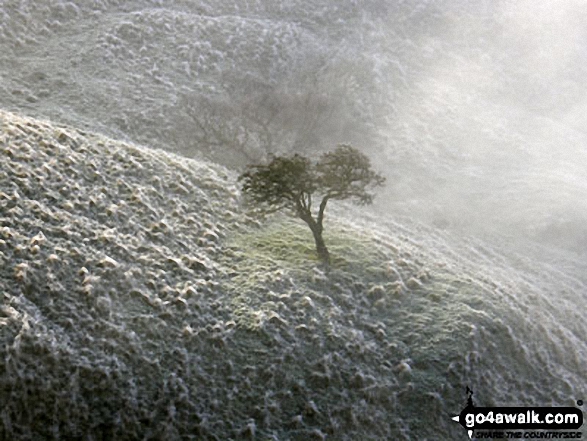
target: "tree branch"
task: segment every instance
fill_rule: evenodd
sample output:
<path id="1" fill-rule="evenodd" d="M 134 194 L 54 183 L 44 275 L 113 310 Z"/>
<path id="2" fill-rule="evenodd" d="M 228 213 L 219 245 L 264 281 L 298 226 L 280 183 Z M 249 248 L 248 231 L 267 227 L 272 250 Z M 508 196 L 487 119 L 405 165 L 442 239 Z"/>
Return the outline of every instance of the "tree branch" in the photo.
<path id="1" fill-rule="evenodd" d="M 328 201 L 330 197 L 327 195 L 325 196 L 324 196 L 320 204 L 319 210 L 317 218 L 317 222 L 320 227 L 322 227 L 323 223 L 324 215 L 326 206 Z"/>

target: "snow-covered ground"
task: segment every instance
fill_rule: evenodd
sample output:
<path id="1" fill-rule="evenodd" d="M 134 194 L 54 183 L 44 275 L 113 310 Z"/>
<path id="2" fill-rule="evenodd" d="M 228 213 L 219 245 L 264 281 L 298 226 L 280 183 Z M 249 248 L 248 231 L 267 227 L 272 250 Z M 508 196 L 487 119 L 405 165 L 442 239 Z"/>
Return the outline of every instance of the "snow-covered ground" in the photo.
<path id="1" fill-rule="evenodd" d="M 465 433 L 449 417 L 462 408 L 465 384 L 474 388 L 477 405 L 572 405 L 587 395 L 585 327 L 587 223 L 586 40 L 587 5 L 581 0 L 477 0 L 364 0 L 235 1 L 231 0 L 3 0 L 0 4 L 0 108 L 3 127 L 0 136 L 0 284 L 1 300 L 0 436 L 9 439 L 333 439 L 466 439 Z M 389 179 L 371 214 L 346 206 L 329 208 L 328 240 L 339 265 L 328 277 L 315 268 L 310 238 L 300 224 L 278 217 L 261 226 L 239 209 L 234 171 L 265 151 L 327 150 L 342 141 L 364 149 Z"/>
<path id="2" fill-rule="evenodd" d="M 256 133 L 269 121 L 276 148 L 331 148 L 338 142 L 350 142 L 368 151 L 390 178 L 390 185 L 378 202 L 381 212 L 415 215 L 428 222 L 477 231 L 499 228 L 583 252 L 587 248 L 586 149 L 586 34 L 587 7 L 582 0 L 541 1 L 519 0 L 364 1 L 299 0 L 285 2 L 263 1 L 170 1 L 4 0 L 0 6 L 0 107 L 58 121 L 190 156 L 204 156 L 233 167 L 242 166 L 247 159 L 235 145 L 243 140 L 248 126 L 248 149 L 257 149 Z M 195 122 L 208 100 L 212 100 L 212 109 L 233 126 L 218 143 Z"/>
<path id="3" fill-rule="evenodd" d="M 517 253 L 421 225 L 409 218 L 389 222 L 344 205 L 330 207 L 326 237 L 334 262 L 329 275 L 320 270 L 309 231 L 297 221 L 277 216 L 262 223 L 248 216 L 239 206 L 234 173 L 223 167 L 108 139 L 100 135 L 2 112 L 0 187 L 0 391 L 0 438 L 5 439 L 139 439 L 408 440 L 467 439 L 466 433 L 449 418 L 463 409 L 465 385 L 474 388 L 477 405 L 571 405 L 586 395 L 586 263 L 538 246 Z"/>

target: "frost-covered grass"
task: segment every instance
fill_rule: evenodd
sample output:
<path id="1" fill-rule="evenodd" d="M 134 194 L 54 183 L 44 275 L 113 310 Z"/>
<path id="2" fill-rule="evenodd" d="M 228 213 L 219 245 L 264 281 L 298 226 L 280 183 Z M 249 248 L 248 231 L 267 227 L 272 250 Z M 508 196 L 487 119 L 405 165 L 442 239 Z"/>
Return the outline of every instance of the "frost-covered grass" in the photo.
<path id="1" fill-rule="evenodd" d="M 467 439 L 464 431 L 449 418 L 463 408 L 465 384 L 475 389 L 477 405 L 571 405 L 586 394 L 584 366 L 587 361 L 585 311 L 584 263 L 559 255 L 555 264 L 543 263 L 546 250 L 533 250 L 542 260 L 506 253 L 478 240 L 454 237 L 408 220 L 379 220 L 349 206 L 333 204 L 327 213 L 325 237 L 334 261 L 328 274 L 318 265 L 310 232 L 302 222 L 278 215 L 260 224 L 240 208 L 234 173 L 218 165 L 192 160 L 1 111 L 0 158 L 0 439 L 225 440 L 408 440 Z"/>
<path id="2" fill-rule="evenodd" d="M 239 248 L 248 256 L 257 261 L 272 260 L 278 260 L 285 264 L 294 264 L 300 266 L 307 264 L 315 265 L 318 261 L 311 232 L 302 221 L 281 216 L 276 219 L 272 219 L 259 225 L 257 230 L 249 229 L 246 233 L 233 237 L 229 243 Z M 369 234 L 358 232 L 351 224 L 334 221 L 325 229 L 324 236 L 332 255 L 331 269 L 349 269 L 358 265 L 363 266 L 379 262 L 386 257 L 382 251 L 378 251 L 375 243 Z"/>
<path id="3" fill-rule="evenodd" d="M 583 253 L 587 246 L 587 205 L 583 163 L 587 163 L 583 79 L 587 73 L 581 46 L 567 44 L 582 37 L 585 6 L 564 2 L 549 33 L 542 32 L 549 8 L 548 1 L 489 6 L 485 0 L 396 1 L 316 0 L 275 1 L 157 0 L 3 0 L 0 9 L 0 106 L 82 127 L 131 141 L 193 156 L 201 154 L 237 168 L 246 158 L 229 144 L 214 149 L 214 142 L 194 144 L 203 134 L 194 121 L 205 97 L 217 100 L 215 112 L 230 113 L 233 126 L 248 126 L 253 133 L 258 125 L 242 117 L 242 103 L 273 90 L 276 97 L 262 100 L 268 108 L 258 109 L 261 115 L 274 115 L 271 105 L 280 105 L 282 98 L 308 94 L 318 99 L 318 118 L 334 115 L 320 131 L 295 126 L 292 132 L 319 136 L 325 149 L 344 141 L 368 148 L 390 180 L 382 209 L 469 231 L 499 228 Z M 294 121 L 285 114 L 280 128 L 287 132 Z M 529 42 L 518 34 L 525 25 Z M 314 141 L 300 145 L 314 149 Z"/>
<path id="4" fill-rule="evenodd" d="M 298 140 L 304 148 L 329 148 L 343 141 L 367 148 L 394 184 L 383 191 L 382 213 L 386 209 L 456 229 L 481 232 L 498 228 L 582 253 L 587 247 L 584 165 L 587 161 L 582 79 L 586 73 L 580 46 L 567 45 L 566 40 L 582 35 L 581 15 L 568 3 L 557 11 L 559 19 L 550 39 L 542 31 L 549 3 L 488 7 L 485 1 L 444 0 L 433 2 L 411 1 L 357 0 L 224 1 L 96 0 L 4 0 L 0 6 L 0 106 L 66 123 L 189 156 L 201 155 L 238 168 L 247 158 L 229 142 L 217 149 L 216 140 L 196 144 L 204 135 L 195 120 L 210 98 L 213 114 L 229 115 L 233 130 L 249 128 L 254 139 L 258 124 L 244 115 L 276 115 L 271 106 L 281 107 L 274 132 L 290 133 L 282 143 L 274 136 L 275 144 L 284 149 L 299 132 L 318 137 L 320 142 Z M 313 129 L 287 114 L 308 112 L 329 122 Z M 518 35 L 522 23 L 535 31 L 528 33 L 534 51 Z M 318 100 L 300 112 L 296 107 L 306 94 Z M 248 147 L 259 155 L 259 147 L 253 140 Z"/>

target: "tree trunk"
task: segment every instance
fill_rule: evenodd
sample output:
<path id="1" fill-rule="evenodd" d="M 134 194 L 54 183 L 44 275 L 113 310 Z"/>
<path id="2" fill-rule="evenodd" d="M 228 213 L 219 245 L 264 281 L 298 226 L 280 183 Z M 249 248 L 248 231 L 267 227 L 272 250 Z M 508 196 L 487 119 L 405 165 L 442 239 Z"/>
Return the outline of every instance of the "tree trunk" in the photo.
<path id="1" fill-rule="evenodd" d="M 314 238 L 317 252 L 318 256 L 322 263 L 326 266 L 330 266 L 330 259 L 329 252 L 326 246 L 322 236 L 322 228 L 318 225 L 310 225 Z"/>
<path id="2" fill-rule="evenodd" d="M 308 225 L 312 232 L 315 242 L 318 257 L 323 264 L 328 268 L 330 264 L 330 256 L 322 236 L 323 228 L 322 224 L 323 212 L 326 203 L 323 200 L 321 211 L 320 219 L 318 223 L 312 216 L 310 211 L 298 202 L 298 216 Z"/>

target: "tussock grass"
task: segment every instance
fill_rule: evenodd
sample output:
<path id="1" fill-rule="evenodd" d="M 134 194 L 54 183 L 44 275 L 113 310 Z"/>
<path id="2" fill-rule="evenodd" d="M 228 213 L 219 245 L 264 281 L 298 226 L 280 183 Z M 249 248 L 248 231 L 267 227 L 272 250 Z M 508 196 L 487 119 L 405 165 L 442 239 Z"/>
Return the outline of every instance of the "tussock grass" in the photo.
<path id="1" fill-rule="evenodd" d="M 449 419 L 463 404 L 463 384 L 470 384 L 481 398 L 510 406 L 523 397 L 526 404 L 564 403 L 569 396 L 584 396 L 585 321 L 579 305 L 586 290 L 579 277 L 566 277 L 559 271 L 519 259 L 512 270 L 512 261 L 484 246 L 446 238 L 417 225 L 362 221 L 362 213 L 332 205 L 324 234 L 334 261 L 328 273 L 318 263 L 311 234 L 302 222 L 279 215 L 261 224 L 242 212 L 231 172 L 214 164 L 190 160 L 0 111 L 0 373 L 0 439 L 223 440 L 309 440 L 466 439 L 466 434 Z"/>

